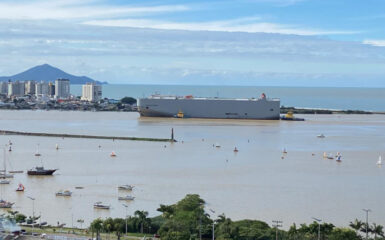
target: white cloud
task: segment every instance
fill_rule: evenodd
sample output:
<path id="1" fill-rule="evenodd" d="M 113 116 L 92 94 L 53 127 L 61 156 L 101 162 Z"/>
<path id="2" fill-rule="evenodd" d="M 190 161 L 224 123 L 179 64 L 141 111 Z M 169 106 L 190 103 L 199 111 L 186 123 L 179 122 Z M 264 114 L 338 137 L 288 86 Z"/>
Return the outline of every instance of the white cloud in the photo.
<path id="1" fill-rule="evenodd" d="M 10 1 L 0 2 L 0 19 L 27 19 L 31 20 L 52 19 L 61 19 L 65 20 L 78 19 L 92 19 L 104 17 L 132 16 L 182 11 L 187 11 L 189 8 L 183 5 L 164 5 L 140 7 L 136 6 L 118 5 L 112 5 L 104 4 L 99 1 L 85 0 L 87 1 L 61 0 L 57 1 L 41 0 L 36 1 L 25 1 L 20 2 Z"/>
<path id="2" fill-rule="evenodd" d="M 375 46 L 384 47 L 385 47 L 385 40 L 364 40 L 363 43 L 366 44 Z"/>
<path id="3" fill-rule="evenodd" d="M 350 31 L 333 31 L 314 29 L 301 28 L 296 26 L 264 22 L 256 22 L 257 18 L 242 18 L 223 21 L 199 22 L 188 22 L 184 23 L 180 22 L 171 22 L 154 20 L 144 19 L 121 19 L 99 20 L 93 20 L 84 22 L 84 24 L 91 25 L 103 26 L 126 27 L 148 28 L 168 30 L 179 30 L 202 31 L 213 31 L 236 32 L 243 32 L 254 33 L 258 32 L 288 34 L 303 35 L 307 36 L 316 35 L 343 34 L 354 34 L 358 32 Z"/>

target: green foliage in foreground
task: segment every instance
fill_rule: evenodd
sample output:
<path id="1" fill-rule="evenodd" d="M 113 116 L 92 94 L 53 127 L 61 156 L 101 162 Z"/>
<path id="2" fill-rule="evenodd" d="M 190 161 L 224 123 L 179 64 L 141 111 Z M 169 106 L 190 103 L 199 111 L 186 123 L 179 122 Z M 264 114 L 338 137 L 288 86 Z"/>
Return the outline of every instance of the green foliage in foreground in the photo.
<path id="1" fill-rule="evenodd" d="M 330 223 L 323 223 L 319 226 L 317 222 L 309 224 L 302 224 L 298 227 L 294 224 L 290 227 L 288 231 L 278 230 L 262 221 L 254 220 L 247 220 L 233 221 L 223 214 L 219 215 L 217 219 L 211 219 L 209 214 L 205 210 L 205 201 L 195 194 L 189 194 L 177 203 L 170 205 L 161 205 L 157 210 L 163 214 L 153 218 L 148 218 L 148 213 L 144 211 L 136 211 L 134 216 L 127 218 L 127 228 L 128 232 L 141 233 L 158 233 L 163 240 L 180 240 L 201 239 L 212 239 L 212 226 L 215 225 L 215 239 L 220 240 L 272 240 L 276 239 L 276 233 L 279 240 L 314 240 L 318 238 L 318 230 L 320 226 L 320 232 L 321 240 L 361 240 L 366 230 L 366 224 L 356 219 L 356 220 L 350 223 L 349 228 L 339 228 Z M 109 218 L 105 220 L 97 219 L 91 224 L 90 230 L 98 234 L 102 231 L 106 233 L 115 232 L 118 237 L 125 231 L 125 220 L 119 219 L 120 224 L 113 224 L 118 220 Z M 384 240 L 384 234 L 382 225 L 373 224 L 368 227 L 369 239 Z"/>

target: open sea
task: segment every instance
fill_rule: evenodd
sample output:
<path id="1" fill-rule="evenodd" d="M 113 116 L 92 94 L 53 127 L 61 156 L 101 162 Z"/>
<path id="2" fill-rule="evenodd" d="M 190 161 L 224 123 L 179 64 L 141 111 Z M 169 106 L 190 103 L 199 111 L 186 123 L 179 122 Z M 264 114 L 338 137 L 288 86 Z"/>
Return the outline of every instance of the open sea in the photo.
<path id="1" fill-rule="evenodd" d="M 336 109 L 343 110 L 357 110 L 378 111 L 385 112 L 385 88 L 350 88 L 316 87 L 264 87 L 242 86 L 193 86 L 171 85 L 123 85 L 109 84 L 103 86 L 103 97 L 115 99 L 120 99 L 126 96 L 138 98 L 148 96 L 156 93 L 164 95 L 175 95 L 179 96 L 190 95 L 201 97 L 245 98 L 258 97 L 263 93 L 266 93 L 268 97 L 281 99 L 281 105 L 298 107 L 311 108 Z M 71 85 L 71 94 L 81 96 L 81 85 Z"/>

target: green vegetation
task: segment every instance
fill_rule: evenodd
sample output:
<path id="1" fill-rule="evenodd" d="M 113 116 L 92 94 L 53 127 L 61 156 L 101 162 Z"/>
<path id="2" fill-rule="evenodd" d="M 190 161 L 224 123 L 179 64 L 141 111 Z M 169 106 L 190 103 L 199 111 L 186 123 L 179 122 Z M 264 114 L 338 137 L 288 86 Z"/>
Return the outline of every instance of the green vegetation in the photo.
<path id="1" fill-rule="evenodd" d="M 265 222 L 256 220 L 244 220 L 234 221 L 222 214 L 215 219 L 206 212 L 207 207 L 205 201 L 196 194 L 189 194 L 177 203 L 170 205 L 161 205 L 157 210 L 163 214 L 152 218 L 148 218 L 148 212 L 144 211 L 135 211 L 134 216 L 130 216 L 126 219 L 119 218 L 95 219 L 90 225 L 88 229 L 83 230 L 66 228 L 65 232 L 57 230 L 53 227 L 46 227 L 43 229 L 35 229 L 34 232 L 70 233 L 100 239 L 133 239 L 145 236 L 150 237 L 159 234 L 162 240 L 183 240 L 212 239 L 213 229 L 215 225 L 215 239 L 220 240 L 272 240 L 276 239 L 285 240 L 313 240 L 318 239 L 318 232 L 321 240 L 363 240 L 367 229 L 370 240 L 385 240 L 383 226 L 373 223 L 367 226 L 365 223 L 356 219 L 348 225 L 351 228 L 341 228 L 326 222 L 319 224 L 315 221 L 309 224 L 291 225 L 287 231 L 274 228 Z M 16 222 L 26 221 L 27 217 L 17 212 L 9 211 L 7 218 Z"/>
<path id="2" fill-rule="evenodd" d="M 123 104 L 129 104 L 131 105 L 136 104 L 137 100 L 135 98 L 129 97 L 127 97 L 127 96 L 123 98 L 119 101 Z"/>
<path id="3" fill-rule="evenodd" d="M 285 114 L 289 112 L 290 111 L 294 113 L 295 114 L 373 114 L 373 112 L 357 110 L 338 110 L 318 109 L 307 109 L 301 108 L 289 107 L 281 106 L 280 111 L 280 113 Z"/>

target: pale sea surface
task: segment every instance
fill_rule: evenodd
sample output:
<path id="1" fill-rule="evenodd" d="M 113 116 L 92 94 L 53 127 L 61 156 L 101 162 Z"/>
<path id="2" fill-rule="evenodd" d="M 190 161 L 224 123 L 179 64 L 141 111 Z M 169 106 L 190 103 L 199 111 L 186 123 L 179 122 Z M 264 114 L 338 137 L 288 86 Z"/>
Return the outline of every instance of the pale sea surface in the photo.
<path id="1" fill-rule="evenodd" d="M 172 204 L 190 193 L 200 194 L 207 202 L 207 207 L 234 219 L 260 219 L 270 224 L 273 219 L 281 219 L 286 229 L 293 223 L 311 222 L 313 217 L 344 226 L 356 218 L 364 220 L 363 208 L 371 208 L 370 221 L 385 225 L 385 197 L 385 167 L 377 167 L 376 162 L 380 153 L 385 159 L 385 115 L 306 115 L 307 122 L 236 120 L 216 120 L 139 118 L 138 113 L 112 112 L 21 111 L 1 111 L 0 112 L 0 129 L 41 132 L 168 138 L 173 127 L 177 143 L 170 143 L 135 141 L 124 141 L 16 136 L 0 136 L 0 144 L 6 144 L 11 138 L 13 151 L 7 154 L 7 167 L 16 170 L 26 170 L 41 163 L 34 155 L 38 143 L 44 165 L 48 168 L 60 168 L 54 176 L 40 177 L 16 174 L 10 185 L 1 185 L 2 198 L 16 203 L 13 209 L 32 216 L 32 202 L 27 196 L 35 197 L 35 215 L 42 214 L 42 220 L 55 225 L 58 221 L 71 226 L 72 215 L 76 226 L 76 219 L 85 219 L 85 227 L 96 217 L 125 217 L 125 209 L 122 204 L 129 203 L 128 214 L 132 215 L 135 210 L 147 210 L 152 217 L 161 214 L 156 211 L 160 204 Z M 118 197 L 126 193 L 116 190 L 119 184 L 132 184 L 136 186 L 131 194 L 137 198 L 130 202 L 118 201 Z M 342 152 L 342 163 L 322 158 L 323 152 Z M 110 211 L 92 209 L 95 201 L 101 201 L 112 206 Z M 56 197 L 55 192 L 61 189 L 73 190 L 73 197 Z M 24 193 L 14 192 L 20 182 L 27 186 Z M 113 149 L 117 155 L 116 159 L 108 156 Z M 322 132 L 327 137 L 323 139 L 315 137 Z M 283 147 L 289 152 L 281 159 Z M 219 143 L 222 148 L 214 148 L 213 143 Z M 232 152 L 235 146 L 239 149 L 238 153 Z M 81 191 L 74 188 L 82 185 Z M 54 149 L 57 143 L 61 149 Z"/>
<path id="2" fill-rule="evenodd" d="M 110 84 L 102 86 L 103 97 L 118 99 L 128 96 L 137 98 L 142 97 L 147 97 L 156 93 L 164 95 L 175 95 L 180 96 L 191 95 L 199 97 L 245 98 L 259 97 L 262 93 L 266 93 L 268 97 L 281 99 L 281 105 L 288 106 L 311 108 L 341 109 L 344 110 L 359 110 L 378 111 L 385 112 L 385 88 L 349 88 L 343 87 L 339 88 L 333 87 L 282 87 L 228 86 L 194 86 L 172 85 L 122 85 Z M 71 94 L 81 96 L 81 85 L 71 85 Z"/>

